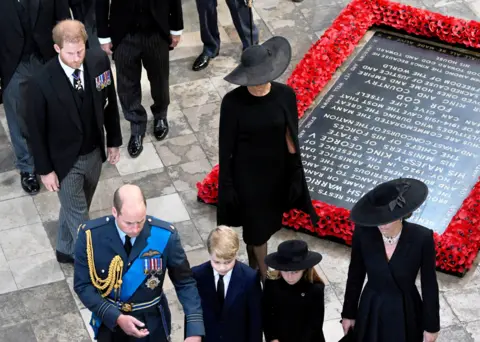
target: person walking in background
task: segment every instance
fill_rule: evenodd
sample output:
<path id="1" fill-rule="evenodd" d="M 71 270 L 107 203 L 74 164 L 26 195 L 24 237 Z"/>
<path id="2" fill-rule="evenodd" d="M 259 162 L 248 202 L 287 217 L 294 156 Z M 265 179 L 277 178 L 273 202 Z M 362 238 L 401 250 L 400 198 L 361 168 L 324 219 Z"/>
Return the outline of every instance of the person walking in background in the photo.
<path id="1" fill-rule="evenodd" d="M 355 223 L 349 269 L 342 315 L 342 325 L 346 335 L 353 329 L 354 342 L 433 342 L 437 339 L 440 328 L 439 309 L 439 291 L 435 269 L 436 261 L 435 245 L 432 230 L 404 220 L 420 207 L 427 197 L 429 188 L 420 180 L 404 178 L 382 183 L 366 194 L 353 206 L 350 219 Z M 422 298 L 415 283 L 419 270 L 421 278 Z M 365 276 L 369 279 L 364 287 Z"/>
<path id="2" fill-rule="evenodd" d="M 131 125 L 131 135 L 128 145 L 128 151 L 131 157 L 137 157 L 143 150 L 143 139 L 146 131 L 147 121 L 147 113 L 141 103 L 142 99 L 141 79 L 142 69 L 142 63 L 146 71 L 150 84 L 153 101 L 151 108 L 154 118 L 154 124 L 153 133 L 157 140 L 162 140 L 167 136 L 169 129 L 167 118 L 168 107 L 170 102 L 169 91 L 169 50 L 175 48 L 179 42 L 183 28 L 183 17 L 181 0 L 169 0 L 161 1 L 139 0 L 135 1 L 121 0 L 96 0 L 96 18 L 99 40 L 103 50 L 113 55 L 117 74 L 118 94 L 125 118 Z"/>
<path id="3" fill-rule="evenodd" d="M 217 0 L 196 0 L 198 15 L 199 13 L 201 39 L 204 45 L 203 52 L 195 59 L 192 68 L 195 72 L 206 68 L 209 64 L 210 60 L 218 56 L 220 48 L 220 34 L 218 28 L 217 15 Z M 253 37 L 253 44 L 258 44 L 259 40 L 259 35 L 258 30 L 255 24 L 249 22 L 254 19 L 250 17 L 250 10 L 245 0 L 226 0 L 234 25 L 242 42 L 243 50 L 252 45 L 251 36 Z"/>
<path id="4" fill-rule="evenodd" d="M 120 157 L 119 150 L 122 140 L 116 94 L 108 56 L 100 49 L 84 51 L 87 36 L 84 25 L 77 20 L 65 20 L 56 25 L 53 31 L 53 38 L 58 57 L 51 60 L 28 81 L 27 124 L 36 168 L 46 189 L 57 192 L 61 204 L 56 249 L 57 260 L 64 263 L 73 262 L 74 246 L 77 234 L 77 227 L 88 219 L 88 213 L 100 175 L 103 161 L 107 160 L 112 164 L 117 163 Z M 105 130 L 106 136 L 107 153 L 105 153 Z"/>
<path id="5" fill-rule="evenodd" d="M 262 293 L 260 279 L 257 272 L 236 259 L 239 248 L 239 238 L 237 233 L 228 226 L 220 226 L 210 232 L 207 241 L 207 248 L 210 255 L 210 260 L 198 266 L 192 268 L 193 275 L 196 281 L 202 304 L 206 335 L 203 342 L 262 342 L 262 318 L 261 303 Z"/>
<path id="6" fill-rule="evenodd" d="M 46 0 L 0 0 L 0 80 L 6 117 L 17 168 L 20 172 L 21 184 L 24 191 L 32 195 L 38 193 L 40 187 L 35 170 L 33 158 L 27 143 L 26 115 L 24 106 L 26 85 L 28 78 L 46 62 L 56 55 L 53 45 L 51 33 L 53 28 L 57 22 L 70 17 L 68 0 L 58 0 L 54 1 Z"/>
<path id="7" fill-rule="evenodd" d="M 267 242 L 273 234 L 282 227 L 283 213 L 294 208 L 301 210 L 310 215 L 311 223 L 316 224 L 318 218 L 312 205 L 302 165 L 298 139 L 298 116 L 295 92 L 290 87 L 273 81 L 285 71 L 291 59 L 291 48 L 289 43 L 284 37 L 273 37 L 261 45 L 255 45 L 246 49 L 241 56 L 242 64 L 224 78 L 229 82 L 241 86 L 226 94 L 223 99 L 220 111 L 219 146 L 219 176 L 217 225 L 243 226 L 243 238 L 247 246 L 249 265 L 254 269 L 259 268 L 264 281 L 268 270 L 264 260 L 267 253 Z"/>
<path id="8" fill-rule="evenodd" d="M 325 310 L 324 303 L 324 283 L 313 267 L 320 262 L 322 258 L 321 254 L 309 251 L 306 242 L 299 240 L 288 240 L 280 244 L 277 251 L 267 256 L 265 261 L 268 266 L 275 270 L 270 272 L 265 283 L 263 304 L 265 337 L 267 342 L 325 342 L 323 331 L 323 326 Z"/>

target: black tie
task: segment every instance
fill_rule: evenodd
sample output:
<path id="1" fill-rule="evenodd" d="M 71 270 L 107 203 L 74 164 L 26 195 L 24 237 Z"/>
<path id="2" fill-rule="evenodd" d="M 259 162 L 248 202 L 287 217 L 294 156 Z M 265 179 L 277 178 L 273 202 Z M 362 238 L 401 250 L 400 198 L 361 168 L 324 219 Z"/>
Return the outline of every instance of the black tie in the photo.
<path id="1" fill-rule="evenodd" d="M 223 277 L 224 277 L 223 275 L 219 275 L 219 279 L 217 283 L 217 294 L 220 305 L 220 307 L 223 307 L 225 295 L 225 291 Z"/>
<path id="2" fill-rule="evenodd" d="M 76 68 L 73 74 L 74 82 L 74 87 L 77 92 L 80 96 L 83 96 L 84 90 L 81 80 L 80 74 L 81 76 L 81 70 Z"/>
<path id="3" fill-rule="evenodd" d="M 132 247 L 131 238 L 127 235 L 125 237 L 125 242 L 124 247 L 127 254 L 128 257 L 130 253 L 132 249 Z"/>

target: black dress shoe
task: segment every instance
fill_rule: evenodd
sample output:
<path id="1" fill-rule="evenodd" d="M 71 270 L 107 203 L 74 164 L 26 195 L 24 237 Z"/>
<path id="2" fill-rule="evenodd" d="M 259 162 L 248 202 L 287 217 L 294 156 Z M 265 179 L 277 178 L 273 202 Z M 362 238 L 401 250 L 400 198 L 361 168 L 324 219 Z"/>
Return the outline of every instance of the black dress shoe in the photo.
<path id="1" fill-rule="evenodd" d="M 25 172 L 21 172 L 21 184 L 24 191 L 31 195 L 34 195 L 38 193 L 40 189 L 40 185 L 37 178 L 36 174 L 32 173 Z"/>
<path id="2" fill-rule="evenodd" d="M 62 253 L 58 251 L 56 251 L 56 257 L 58 262 L 61 263 L 74 263 L 74 259 L 72 256 Z"/>
<path id="3" fill-rule="evenodd" d="M 133 158 L 134 158 L 138 157 L 143 150 L 143 141 L 144 135 L 132 135 L 129 141 L 127 150 L 128 148 L 129 155 Z"/>
<path id="4" fill-rule="evenodd" d="M 169 131 L 169 127 L 168 122 L 166 118 L 165 118 L 157 120 L 156 118 L 154 121 L 154 130 L 153 132 L 156 139 L 160 141 L 164 139 L 167 135 Z"/>
<path id="5" fill-rule="evenodd" d="M 196 60 L 194 61 L 192 69 L 194 71 L 199 71 L 206 68 L 209 64 L 211 59 L 216 58 L 214 57 L 218 56 L 218 53 L 214 55 L 216 56 L 211 57 L 203 53 L 199 56 L 198 56 Z"/>

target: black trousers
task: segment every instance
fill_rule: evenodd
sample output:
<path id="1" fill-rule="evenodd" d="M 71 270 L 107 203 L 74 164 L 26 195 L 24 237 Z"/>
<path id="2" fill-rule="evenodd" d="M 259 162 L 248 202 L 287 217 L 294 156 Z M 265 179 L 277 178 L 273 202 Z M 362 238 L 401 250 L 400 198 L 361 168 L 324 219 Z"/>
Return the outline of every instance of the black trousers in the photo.
<path id="1" fill-rule="evenodd" d="M 170 102 L 169 89 L 169 43 L 157 33 L 140 33 L 130 34 L 126 35 L 118 46 L 114 48 L 114 56 L 117 78 L 117 90 L 125 119 L 131 123 L 131 135 L 137 135 L 144 134 L 146 130 L 147 118 L 147 114 L 145 108 L 141 105 L 142 97 L 141 81 L 142 69 L 142 63 L 146 70 L 151 88 L 151 94 L 153 101 L 151 108 L 152 113 L 155 119 L 159 119 L 166 118 L 168 106 Z"/>

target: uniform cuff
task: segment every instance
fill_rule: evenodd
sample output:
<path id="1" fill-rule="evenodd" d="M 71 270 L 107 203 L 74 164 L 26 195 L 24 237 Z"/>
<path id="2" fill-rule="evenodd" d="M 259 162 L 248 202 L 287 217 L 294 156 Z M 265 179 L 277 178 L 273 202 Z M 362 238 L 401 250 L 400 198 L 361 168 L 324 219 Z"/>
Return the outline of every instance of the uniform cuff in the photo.
<path id="1" fill-rule="evenodd" d="M 203 319 L 203 315 L 201 314 L 191 314 L 186 317 L 186 337 L 197 336 L 205 336 L 205 331 Z"/>
<path id="2" fill-rule="evenodd" d="M 183 30 L 176 31 L 172 31 L 171 29 L 170 34 L 173 35 L 177 36 L 182 35 L 183 31 Z"/>
<path id="3" fill-rule="evenodd" d="M 99 37 L 98 39 L 100 44 L 103 45 L 101 44 L 106 44 L 111 43 L 111 38 L 109 37 L 105 38 L 101 38 Z"/>
<path id="4" fill-rule="evenodd" d="M 117 324 L 117 320 L 121 313 L 117 308 L 110 304 L 103 310 L 102 314 L 103 315 L 99 315 L 102 321 L 109 329 L 113 331 Z"/>

